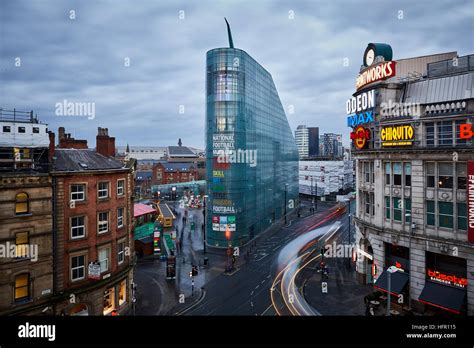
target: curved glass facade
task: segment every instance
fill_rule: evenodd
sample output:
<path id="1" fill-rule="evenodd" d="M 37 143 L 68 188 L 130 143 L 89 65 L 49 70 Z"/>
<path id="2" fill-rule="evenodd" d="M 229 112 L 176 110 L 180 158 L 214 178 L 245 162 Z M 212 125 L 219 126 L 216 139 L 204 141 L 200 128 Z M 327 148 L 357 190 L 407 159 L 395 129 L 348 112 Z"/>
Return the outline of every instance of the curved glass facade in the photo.
<path id="1" fill-rule="evenodd" d="M 206 225 L 207 241 L 210 246 L 222 247 L 243 245 L 266 229 L 274 222 L 284 216 L 286 195 L 287 214 L 297 205 L 298 193 L 298 151 L 283 108 L 271 76 L 266 70 L 244 51 L 233 48 L 219 48 L 207 51 L 206 99 L 206 128 L 207 186 L 209 196 L 206 207 Z"/>

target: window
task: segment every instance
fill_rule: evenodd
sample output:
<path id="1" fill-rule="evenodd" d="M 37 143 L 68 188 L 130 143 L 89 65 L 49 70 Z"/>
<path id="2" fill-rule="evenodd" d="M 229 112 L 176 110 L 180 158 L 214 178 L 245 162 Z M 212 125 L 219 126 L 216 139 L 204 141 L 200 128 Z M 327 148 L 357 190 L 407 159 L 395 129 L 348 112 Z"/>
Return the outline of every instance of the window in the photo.
<path id="1" fill-rule="evenodd" d="M 435 145 L 435 123 L 431 122 L 430 123 L 426 123 L 426 143 L 427 147 L 434 147 Z"/>
<path id="2" fill-rule="evenodd" d="M 118 263 L 119 265 L 123 263 L 125 258 L 125 242 L 121 242 L 119 243 L 118 244 Z"/>
<path id="3" fill-rule="evenodd" d="M 99 261 L 101 273 L 103 273 L 109 270 L 110 249 L 110 248 L 111 247 L 107 247 L 105 248 L 99 249 Z"/>
<path id="4" fill-rule="evenodd" d="M 39 134 L 39 127 L 33 127 L 32 129 L 33 133 L 38 134 Z"/>
<path id="5" fill-rule="evenodd" d="M 25 127 L 18 127 L 18 133 L 25 133 L 26 131 Z"/>
<path id="6" fill-rule="evenodd" d="M 427 187 L 431 188 L 435 188 L 435 163 L 432 162 L 428 162 L 426 165 Z"/>
<path id="7" fill-rule="evenodd" d="M 6 133 L 10 133 L 11 131 L 11 127 L 9 126 L 3 126 L 3 132 Z"/>
<path id="8" fill-rule="evenodd" d="M 394 197 L 393 198 L 393 220 L 396 221 L 402 221 L 402 201 L 400 198 Z"/>
<path id="9" fill-rule="evenodd" d="M 16 196 L 15 212 L 17 215 L 24 214 L 28 214 L 29 212 L 29 199 L 28 194 L 24 193 L 18 193 Z"/>
<path id="10" fill-rule="evenodd" d="M 28 247 L 29 239 L 29 232 L 19 232 L 15 234 L 16 254 L 16 258 L 28 258 L 29 256 L 29 245 Z"/>
<path id="11" fill-rule="evenodd" d="M 409 198 L 405 198 L 404 201 L 405 207 L 404 205 L 405 211 L 405 221 L 406 223 L 410 223 L 411 221 L 411 199 Z"/>
<path id="12" fill-rule="evenodd" d="M 453 144 L 453 125 L 452 121 L 443 121 L 437 123 L 438 139 L 438 145 L 441 146 L 452 146 Z"/>
<path id="13" fill-rule="evenodd" d="M 385 185 L 390 185 L 391 181 L 391 164 L 390 162 L 386 162 L 385 165 Z"/>
<path id="14" fill-rule="evenodd" d="M 394 162 L 393 165 L 393 185 L 396 185 L 401 186 L 402 184 L 402 164 L 399 162 Z"/>
<path id="15" fill-rule="evenodd" d="M 365 192 L 367 193 L 364 193 L 365 208 L 365 212 L 366 214 L 370 214 L 370 197 L 369 193 Z"/>
<path id="16" fill-rule="evenodd" d="M 375 162 L 370 162 L 370 170 L 371 176 L 370 174 L 371 178 L 371 183 L 374 183 L 375 181 L 374 163 Z"/>
<path id="17" fill-rule="evenodd" d="M 113 288 L 108 288 L 104 293 L 103 311 L 103 315 L 106 315 L 112 312 L 115 308 L 115 289 Z"/>
<path id="18" fill-rule="evenodd" d="M 125 302 L 126 304 L 126 298 L 127 282 L 125 278 L 124 280 L 120 282 L 119 287 L 119 296 L 118 300 L 119 306 L 122 306 Z"/>
<path id="19" fill-rule="evenodd" d="M 467 230 L 467 214 L 466 203 L 457 203 L 457 228 L 460 230 Z"/>
<path id="20" fill-rule="evenodd" d="M 75 256 L 71 257 L 71 281 L 75 281 L 84 279 L 85 277 L 85 255 L 77 255 L 79 256 Z"/>
<path id="21" fill-rule="evenodd" d="M 368 183 L 370 182 L 370 176 L 371 178 L 370 171 L 370 163 L 368 162 L 364 162 L 364 168 L 365 178 L 365 182 Z"/>
<path id="22" fill-rule="evenodd" d="M 83 216 L 77 216 L 79 217 L 75 217 L 71 218 L 71 239 L 81 238 L 85 236 L 85 217 Z"/>
<path id="23" fill-rule="evenodd" d="M 99 199 L 108 198 L 108 187 L 109 183 L 107 182 L 99 182 L 98 187 L 98 197 Z"/>
<path id="24" fill-rule="evenodd" d="M 467 166 L 467 164 L 465 163 L 457 163 L 456 166 L 457 184 L 457 188 L 460 189 L 466 189 Z"/>
<path id="25" fill-rule="evenodd" d="M 428 200 L 427 202 L 426 200 L 427 206 L 427 225 L 431 226 L 435 226 L 435 202 L 433 201 Z"/>
<path id="26" fill-rule="evenodd" d="M 118 180 L 117 183 L 117 195 L 119 196 L 123 196 L 124 194 L 125 180 Z"/>
<path id="27" fill-rule="evenodd" d="M 460 136 L 460 125 L 466 123 L 466 121 L 464 120 L 458 120 L 456 121 L 455 122 L 455 139 L 456 145 L 466 145 L 467 143 L 467 139 L 461 139 Z"/>
<path id="28" fill-rule="evenodd" d="M 29 299 L 30 295 L 29 286 L 30 279 L 29 278 L 29 274 L 27 273 L 22 273 L 24 274 L 17 275 L 15 278 L 15 301 L 18 301 L 22 300 Z"/>
<path id="29" fill-rule="evenodd" d="M 71 200 L 76 201 L 84 201 L 85 199 L 85 185 L 83 184 L 75 184 L 71 185 Z"/>
<path id="30" fill-rule="evenodd" d="M 411 186 L 411 163 L 404 163 L 404 167 L 405 181 L 405 186 Z"/>
<path id="31" fill-rule="evenodd" d="M 453 203 L 449 202 L 438 202 L 439 216 L 439 225 L 440 227 L 453 228 Z"/>
<path id="32" fill-rule="evenodd" d="M 386 219 L 390 219 L 390 209 L 391 211 L 390 202 L 390 198 L 389 196 L 385 196 L 385 217 Z"/>
<path id="33" fill-rule="evenodd" d="M 452 189 L 453 187 L 453 167 L 452 163 L 439 163 L 438 166 L 439 173 L 438 180 L 438 187 L 441 188 Z"/>
<path id="34" fill-rule="evenodd" d="M 117 209 L 117 227 L 119 228 L 123 227 L 124 223 L 124 218 L 123 216 L 124 208 L 121 207 Z"/>
<path id="35" fill-rule="evenodd" d="M 108 227 L 109 219 L 108 221 L 109 215 L 108 217 L 108 212 L 102 212 L 98 213 L 98 234 L 108 232 Z"/>

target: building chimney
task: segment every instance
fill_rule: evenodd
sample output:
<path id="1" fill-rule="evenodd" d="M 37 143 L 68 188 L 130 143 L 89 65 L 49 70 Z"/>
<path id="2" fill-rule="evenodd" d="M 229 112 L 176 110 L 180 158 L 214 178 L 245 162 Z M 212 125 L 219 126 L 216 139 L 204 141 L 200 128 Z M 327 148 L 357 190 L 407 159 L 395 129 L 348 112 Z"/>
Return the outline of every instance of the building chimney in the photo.
<path id="1" fill-rule="evenodd" d="M 55 133 L 51 131 L 48 132 L 49 138 L 49 151 L 48 153 L 49 163 L 52 163 L 53 158 L 55 154 Z"/>
<path id="2" fill-rule="evenodd" d="M 58 132 L 59 143 L 58 148 L 62 148 L 81 149 L 86 149 L 88 148 L 87 144 L 87 140 L 77 140 L 72 137 L 70 133 L 65 133 L 65 128 L 63 127 L 59 127 Z"/>
<path id="3" fill-rule="evenodd" d="M 58 130 L 58 139 L 60 143 L 65 137 L 65 128 L 63 127 L 59 127 Z"/>
<path id="4" fill-rule="evenodd" d="M 96 138 L 96 152 L 103 155 L 107 157 L 115 157 L 115 138 L 113 137 L 109 137 L 107 128 L 104 128 L 98 127 L 98 132 Z"/>

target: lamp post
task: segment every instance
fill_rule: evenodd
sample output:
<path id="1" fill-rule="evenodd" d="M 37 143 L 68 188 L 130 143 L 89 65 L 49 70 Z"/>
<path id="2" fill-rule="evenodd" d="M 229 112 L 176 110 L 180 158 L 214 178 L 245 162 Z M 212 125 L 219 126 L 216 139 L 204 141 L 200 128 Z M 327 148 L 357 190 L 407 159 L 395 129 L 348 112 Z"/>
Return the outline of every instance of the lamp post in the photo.
<path id="1" fill-rule="evenodd" d="M 388 276 L 387 283 L 387 288 L 388 292 L 387 297 L 387 316 L 390 316 L 391 293 L 391 274 L 396 272 L 400 270 L 400 269 L 394 266 L 391 266 L 387 268 L 387 278 Z"/>
<path id="2" fill-rule="evenodd" d="M 284 211 L 285 217 L 285 226 L 287 223 L 287 189 L 289 185 L 287 182 L 285 185 L 285 207 Z"/>
<path id="3" fill-rule="evenodd" d="M 206 254 L 206 216 L 206 199 L 208 196 L 209 195 L 204 195 L 203 198 L 203 217 L 204 221 L 203 226 L 203 253 Z"/>

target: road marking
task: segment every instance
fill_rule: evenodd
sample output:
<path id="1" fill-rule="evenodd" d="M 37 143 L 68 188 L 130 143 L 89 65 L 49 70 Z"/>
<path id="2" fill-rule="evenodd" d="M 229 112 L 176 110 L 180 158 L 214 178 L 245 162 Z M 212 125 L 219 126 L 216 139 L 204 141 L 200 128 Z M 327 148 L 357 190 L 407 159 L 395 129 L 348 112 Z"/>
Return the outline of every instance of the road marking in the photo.
<path id="1" fill-rule="evenodd" d="M 271 275 L 270 273 L 267 277 L 267 279 L 271 277 Z"/>
<path id="2" fill-rule="evenodd" d="M 206 291 L 203 289 L 202 288 L 202 293 L 203 293 L 202 297 L 195 303 L 189 307 L 184 310 L 180 312 L 178 312 L 175 314 L 179 316 L 185 313 L 193 308 L 203 301 L 206 295 Z"/>
<path id="3" fill-rule="evenodd" d="M 254 292 L 253 290 L 250 294 L 251 297 L 254 293 Z"/>
<path id="4" fill-rule="evenodd" d="M 262 280 L 261 284 L 263 284 L 265 281 L 266 280 Z"/>
<path id="5" fill-rule="evenodd" d="M 272 306 L 272 304 L 270 304 L 266 309 L 264 312 L 263 311 L 261 315 L 264 315 Z"/>
<path id="6" fill-rule="evenodd" d="M 259 284 L 255 287 L 255 289 L 259 289 L 257 288 L 261 285 Z"/>
<path id="7" fill-rule="evenodd" d="M 250 305 L 251 303 L 251 307 L 254 307 L 254 305 L 252 301 L 251 301 Z"/>

